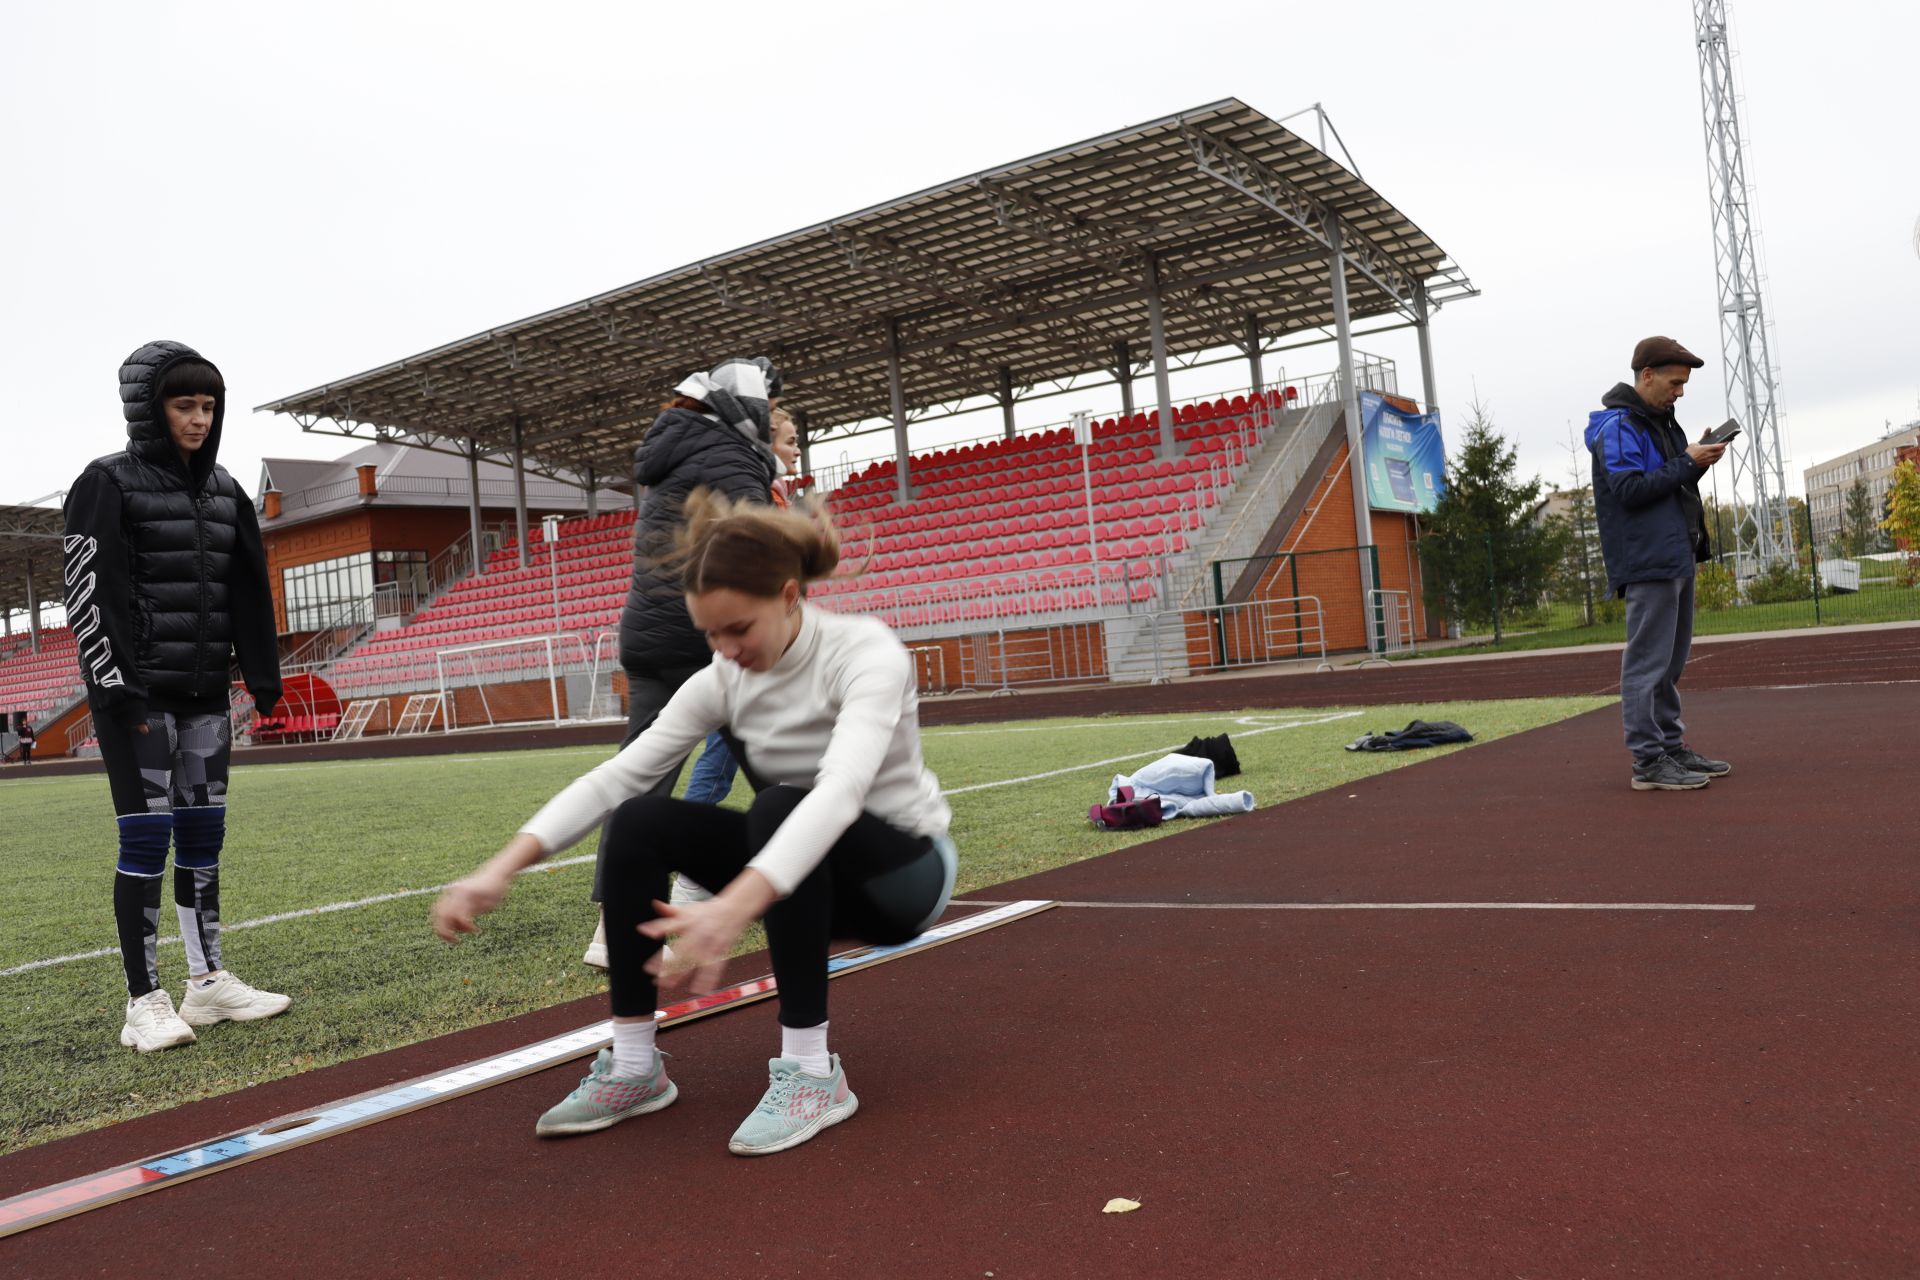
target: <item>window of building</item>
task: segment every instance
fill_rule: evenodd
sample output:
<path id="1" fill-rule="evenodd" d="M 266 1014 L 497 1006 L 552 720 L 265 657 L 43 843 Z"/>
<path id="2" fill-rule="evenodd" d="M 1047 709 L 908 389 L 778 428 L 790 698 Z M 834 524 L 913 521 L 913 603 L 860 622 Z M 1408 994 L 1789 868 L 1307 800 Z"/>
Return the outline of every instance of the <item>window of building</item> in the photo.
<path id="1" fill-rule="evenodd" d="M 423 550 L 365 552 L 283 569 L 283 597 L 286 608 L 287 628 L 290 632 L 314 631 L 341 623 L 351 604 L 371 601 L 378 587 L 382 595 L 395 591 L 405 597 L 410 611 L 412 600 L 426 590 L 429 557 Z"/>

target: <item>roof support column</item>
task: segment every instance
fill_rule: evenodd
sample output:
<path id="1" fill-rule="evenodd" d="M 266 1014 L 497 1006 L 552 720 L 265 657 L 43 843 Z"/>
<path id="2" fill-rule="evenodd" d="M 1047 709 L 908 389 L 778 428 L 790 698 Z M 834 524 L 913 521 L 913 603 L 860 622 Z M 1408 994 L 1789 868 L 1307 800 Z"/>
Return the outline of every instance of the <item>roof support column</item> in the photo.
<path id="1" fill-rule="evenodd" d="M 1416 281 L 1414 288 L 1414 299 L 1417 318 L 1415 323 L 1426 410 L 1432 412 L 1437 402 L 1436 381 L 1430 342 L 1429 311 L 1424 281 Z"/>
<path id="2" fill-rule="evenodd" d="M 33 558 L 28 557 L 25 564 L 26 588 L 31 651 L 38 654 L 41 646 L 40 621 L 40 603 L 35 583 Z"/>
<path id="3" fill-rule="evenodd" d="M 1152 355 L 1160 423 L 1159 455 L 1163 458 L 1171 458 L 1176 452 L 1168 368 L 1164 320 L 1159 273 L 1156 259 L 1149 255 L 1147 259 L 1147 289 Z"/>
<path id="4" fill-rule="evenodd" d="M 1132 376 L 1133 364 L 1130 344 L 1124 341 L 1115 343 L 1116 375 L 1121 397 L 1123 430 L 1130 424 L 1134 411 Z"/>
<path id="5" fill-rule="evenodd" d="M 906 414 L 900 360 L 900 347 L 897 321 L 890 320 L 888 324 L 888 376 L 891 411 L 895 441 L 897 468 L 897 500 L 904 504 L 912 501 L 912 489 L 909 473 L 909 453 Z"/>
<path id="6" fill-rule="evenodd" d="M 598 516 L 598 480 L 596 470 L 593 464 L 589 463 L 584 467 L 586 498 L 586 514 L 589 520 Z"/>
<path id="7" fill-rule="evenodd" d="M 516 414 L 511 425 L 512 457 L 515 499 L 516 533 L 518 552 L 518 567 L 524 569 L 528 564 L 527 548 L 528 526 L 525 490 L 523 434 L 521 419 Z"/>
<path id="8" fill-rule="evenodd" d="M 1341 229 L 1338 220 L 1330 217 L 1324 225 L 1331 249 L 1329 272 L 1339 356 L 1339 377 L 1341 405 L 1345 419 L 1357 545 L 1364 548 L 1372 543 L 1372 537 L 1357 384 L 1354 366 L 1345 256 L 1342 249 Z M 1365 551 L 1359 551 L 1358 557 L 1362 607 L 1367 621 L 1368 649 L 1377 648 L 1372 622 L 1374 602 L 1371 593 L 1374 588 L 1371 559 Z"/>
<path id="9" fill-rule="evenodd" d="M 1251 371 L 1251 380 L 1250 385 L 1255 398 L 1260 397 L 1264 392 L 1260 328 L 1258 315 L 1250 312 L 1246 318 L 1246 334 L 1245 343 Z"/>
<path id="10" fill-rule="evenodd" d="M 1007 365 L 998 368 L 999 387 L 998 398 L 1002 409 L 1004 438 L 1011 441 L 1016 433 L 1014 413 L 1014 401 L 1011 369 Z"/>
<path id="11" fill-rule="evenodd" d="M 473 574 L 478 575 L 482 568 L 481 529 L 481 507 L 477 464 L 479 453 L 477 440 L 470 436 L 467 440 L 466 462 L 469 494 L 470 545 Z"/>

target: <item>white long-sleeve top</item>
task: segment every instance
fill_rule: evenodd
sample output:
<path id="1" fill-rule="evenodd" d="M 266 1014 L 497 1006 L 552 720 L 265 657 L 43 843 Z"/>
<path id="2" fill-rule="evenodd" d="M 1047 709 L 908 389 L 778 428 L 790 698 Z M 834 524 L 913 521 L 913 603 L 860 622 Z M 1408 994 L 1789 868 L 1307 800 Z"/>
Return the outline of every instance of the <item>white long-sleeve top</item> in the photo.
<path id="1" fill-rule="evenodd" d="M 598 827 L 623 801 L 647 791 L 711 731 L 730 726 L 756 773 L 767 783 L 806 787 L 810 793 L 750 863 L 784 896 L 792 892 L 864 810 L 913 835 L 944 837 L 952 818 L 936 777 L 924 765 L 918 734 L 916 684 L 912 661 L 897 637 L 876 618 L 828 613 L 802 605 L 800 634 L 768 672 L 755 673 L 719 657 L 681 686 L 651 726 L 617 755 L 572 783 L 522 827 L 551 854 L 564 850 Z"/>

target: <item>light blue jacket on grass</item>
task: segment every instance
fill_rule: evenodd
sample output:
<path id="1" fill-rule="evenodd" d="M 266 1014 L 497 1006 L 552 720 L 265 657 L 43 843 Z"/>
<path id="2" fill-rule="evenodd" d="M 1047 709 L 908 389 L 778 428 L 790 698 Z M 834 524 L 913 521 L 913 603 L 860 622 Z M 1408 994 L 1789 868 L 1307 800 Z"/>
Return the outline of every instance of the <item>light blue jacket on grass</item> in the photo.
<path id="1" fill-rule="evenodd" d="M 1116 801 L 1120 787 L 1132 787 L 1137 799 L 1152 795 L 1161 801 L 1163 818 L 1222 816 L 1250 811 L 1255 807 L 1254 797 L 1247 791 L 1220 793 L 1215 792 L 1215 762 L 1209 759 L 1175 753 L 1168 755 L 1146 766 L 1131 776 L 1116 775 L 1110 788 L 1109 803 Z"/>

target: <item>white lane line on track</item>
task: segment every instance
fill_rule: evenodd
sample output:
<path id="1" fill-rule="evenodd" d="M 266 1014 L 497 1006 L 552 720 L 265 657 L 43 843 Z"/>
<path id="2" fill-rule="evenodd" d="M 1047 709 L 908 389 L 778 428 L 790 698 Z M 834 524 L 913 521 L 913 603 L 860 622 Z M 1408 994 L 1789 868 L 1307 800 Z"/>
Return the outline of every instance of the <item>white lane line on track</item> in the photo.
<path id="1" fill-rule="evenodd" d="M 275 914 L 250 920 L 222 924 L 222 932 L 253 928 L 294 919 L 316 916 L 440 892 L 448 886 L 443 885 L 401 890 L 350 901 L 340 902 Z M 117 946 L 34 961 L 0 970 L 0 978 L 61 964 L 121 954 Z M 521 874 L 556 870 L 593 861 L 595 856 L 590 854 L 541 863 L 525 869 Z M 178 935 L 158 939 L 158 946 L 176 945 L 183 941 Z"/>
<path id="2" fill-rule="evenodd" d="M 1492 902 L 1308 903 L 1303 902 L 1217 903 L 1094 901 L 1056 900 L 1054 905 L 1068 908 L 1244 911 L 1463 910 L 1599 911 L 1672 911 L 1753 912 L 1755 904 Z M 1007 904 L 995 901 L 955 899 L 952 906 L 993 907 Z"/>
<path id="3" fill-rule="evenodd" d="M 1130 754 L 1020 777 L 953 788 L 944 788 L 942 793 L 949 797 L 971 792 L 1031 782 L 1149 757 L 1155 757 L 1178 750 L 1183 744 L 1169 744 Z M 1316 725 L 1358 717 L 1364 713 L 1359 710 L 1331 714 L 1308 720 L 1295 721 L 1253 729 L 1237 736 L 1244 738 L 1287 729 Z"/>

